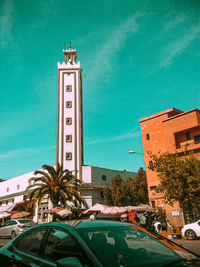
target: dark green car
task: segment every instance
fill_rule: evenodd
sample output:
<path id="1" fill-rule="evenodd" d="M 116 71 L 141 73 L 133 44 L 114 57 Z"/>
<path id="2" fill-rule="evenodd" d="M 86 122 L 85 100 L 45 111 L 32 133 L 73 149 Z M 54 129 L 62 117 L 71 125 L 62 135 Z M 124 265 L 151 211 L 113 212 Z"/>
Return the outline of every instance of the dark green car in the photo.
<path id="1" fill-rule="evenodd" d="M 36 267 L 57 266 L 75 266 L 79 267 L 84 266 L 102 266 L 113 267 L 149 266 L 153 267 L 162 266 L 200 266 L 200 257 L 191 252 L 160 236 L 152 234 L 143 228 L 129 223 L 108 221 L 77 221 L 70 225 L 63 223 L 50 223 L 38 225 L 31 228 L 24 232 L 0 249 L 0 260 L 1 266 L 23 267 L 28 266 Z"/>

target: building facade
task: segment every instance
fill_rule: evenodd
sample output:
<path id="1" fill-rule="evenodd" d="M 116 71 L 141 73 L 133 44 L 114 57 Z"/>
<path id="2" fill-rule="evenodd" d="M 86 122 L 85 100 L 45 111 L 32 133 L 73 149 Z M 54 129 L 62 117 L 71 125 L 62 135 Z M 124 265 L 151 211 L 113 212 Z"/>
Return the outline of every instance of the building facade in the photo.
<path id="1" fill-rule="evenodd" d="M 156 173 L 150 170 L 148 167 L 151 162 L 150 155 L 146 152 L 150 151 L 154 154 L 165 152 L 175 153 L 176 151 L 181 157 L 185 149 L 187 143 L 187 151 L 193 151 L 195 156 L 200 159 L 200 109 L 195 109 L 185 112 L 174 108 L 170 108 L 161 112 L 148 116 L 139 120 L 141 126 L 142 142 L 143 144 L 144 158 L 146 169 L 147 180 L 150 205 L 155 208 L 159 207 L 163 207 L 165 209 L 168 218 L 173 225 L 182 226 L 184 223 L 184 219 L 180 208 L 179 203 L 174 203 L 174 206 L 167 205 L 164 201 L 162 193 L 156 193 L 155 190 L 159 183 L 159 180 Z"/>
<path id="2" fill-rule="evenodd" d="M 86 202 L 88 207 L 90 207 L 96 203 L 103 203 L 102 192 L 106 185 L 110 183 L 112 178 L 118 175 L 124 180 L 129 177 L 134 178 L 137 174 L 133 172 L 121 171 L 91 166 L 85 166 L 82 166 L 83 170 L 83 176 L 82 191 Z M 34 176 L 34 172 L 30 172 L 8 180 L 4 181 L 0 183 L 0 211 L 6 211 L 10 206 L 17 205 L 23 205 L 26 209 L 28 202 L 28 196 L 27 198 L 28 193 L 26 189 L 28 185 L 30 185 L 29 179 Z M 48 199 L 45 199 L 39 207 L 36 205 L 32 212 L 32 215 L 35 222 L 40 222 L 44 219 L 41 214 L 41 211 L 51 208 L 50 204 Z M 48 220 L 50 218 L 44 218 Z"/>

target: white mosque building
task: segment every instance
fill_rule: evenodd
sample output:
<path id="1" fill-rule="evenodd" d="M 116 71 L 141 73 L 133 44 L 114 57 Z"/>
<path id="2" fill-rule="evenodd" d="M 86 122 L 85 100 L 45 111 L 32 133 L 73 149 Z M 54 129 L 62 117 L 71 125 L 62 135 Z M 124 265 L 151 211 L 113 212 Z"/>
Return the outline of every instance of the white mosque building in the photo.
<path id="1" fill-rule="evenodd" d="M 77 178 L 81 180 L 84 197 L 89 208 L 96 203 L 103 203 L 102 195 L 101 192 L 114 176 L 119 175 L 124 179 L 130 177 L 134 178 L 137 174 L 134 172 L 121 171 L 97 167 L 84 165 L 83 160 L 83 123 L 82 100 L 82 71 L 80 61 L 77 61 L 77 54 L 76 49 L 72 49 L 70 44 L 69 49 L 63 49 L 64 59 L 63 63 L 58 62 L 57 67 L 58 74 L 57 89 L 57 137 L 56 162 L 62 164 L 64 169 L 67 169 L 74 172 Z M 26 189 L 29 184 L 29 178 L 34 176 L 34 171 L 5 181 L 0 183 L 0 210 L 7 210 L 12 205 L 22 205 L 25 203 L 28 193 Z M 34 214 L 34 221 L 39 221 L 40 212 L 39 211 L 50 207 L 47 200 L 42 203 L 40 207 L 36 207 Z"/>

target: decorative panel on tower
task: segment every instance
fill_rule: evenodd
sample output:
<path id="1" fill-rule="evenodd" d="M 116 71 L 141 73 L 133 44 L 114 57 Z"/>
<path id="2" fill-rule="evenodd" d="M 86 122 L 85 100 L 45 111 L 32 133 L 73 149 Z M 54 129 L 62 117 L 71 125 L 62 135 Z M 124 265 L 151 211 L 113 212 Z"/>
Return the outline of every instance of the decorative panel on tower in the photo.
<path id="1" fill-rule="evenodd" d="M 57 122 L 57 162 L 63 165 L 63 168 L 68 170 L 73 171 L 77 178 L 82 179 L 83 152 L 82 121 L 82 74 L 81 70 L 80 61 L 76 62 L 77 56 L 76 49 L 68 48 L 70 49 L 63 50 L 64 58 L 65 59 L 63 63 L 58 62 L 58 105 L 57 113 L 58 111 Z"/>

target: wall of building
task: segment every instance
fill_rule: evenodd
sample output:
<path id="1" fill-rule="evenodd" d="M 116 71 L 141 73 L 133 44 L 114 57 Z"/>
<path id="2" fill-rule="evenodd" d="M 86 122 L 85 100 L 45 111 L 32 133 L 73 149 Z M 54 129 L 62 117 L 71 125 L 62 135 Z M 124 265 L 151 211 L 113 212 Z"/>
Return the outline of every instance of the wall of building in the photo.
<path id="1" fill-rule="evenodd" d="M 88 188 L 83 190 L 84 195 L 84 199 L 85 199 L 89 207 L 90 207 L 96 203 L 103 203 L 103 198 L 101 193 L 105 185 L 110 183 L 113 177 L 120 175 L 123 180 L 124 180 L 129 177 L 134 178 L 138 174 L 135 172 L 121 171 L 103 168 L 91 166 L 83 166 L 82 169 L 83 179 L 83 183 L 87 183 L 92 185 L 88 185 Z M 98 186 L 94 185 L 98 183 Z"/>
<path id="2" fill-rule="evenodd" d="M 197 135 L 197 138 L 200 134 L 200 110 L 197 109 L 191 110 L 187 112 L 183 112 L 173 108 L 166 110 L 139 120 L 141 127 L 142 139 L 147 178 L 149 198 L 151 206 L 160 207 L 164 207 L 167 213 L 168 217 L 171 221 L 171 223 L 179 226 L 183 225 L 184 222 L 179 204 L 180 203 L 174 203 L 173 207 L 165 203 L 163 198 L 163 194 L 154 192 L 159 183 L 159 180 L 156 172 L 154 172 L 148 169 L 149 164 L 151 164 L 151 160 L 149 154 L 146 152 L 150 151 L 154 154 L 157 154 L 159 152 L 169 152 L 173 153 L 176 152 L 180 153 L 180 157 L 182 155 L 186 144 L 188 144 L 188 150 L 193 150 L 194 154 L 197 158 L 200 158 L 200 142 L 194 140 Z M 186 137 L 186 132 L 190 132 L 190 140 L 187 140 L 189 133 Z"/>
<path id="3" fill-rule="evenodd" d="M 171 118 L 163 121 L 164 134 L 165 146 L 165 150 L 166 150 L 170 152 L 175 152 L 177 148 L 184 148 L 184 146 L 187 142 L 191 147 L 192 142 L 192 140 L 194 144 L 194 136 L 199 135 L 200 135 L 200 125 L 199 121 L 200 113 L 199 111 L 195 109 L 178 115 Z M 186 132 L 190 132 L 191 141 L 187 140 L 186 137 Z"/>
<path id="4" fill-rule="evenodd" d="M 86 183 L 92 183 L 94 182 L 104 184 L 108 184 L 110 183 L 112 178 L 118 175 L 120 175 L 123 180 L 124 180 L 129 177 L 134 178 L 138 174 L 135 172 L 131 172 L 124 170 L 122 171 L 104 168 L 92 166 L 88 166 L 84 165 L 82 168 L 83 172 L 83 182 Z"/>
<path id="5" fill-rule="evenodd" d="M 111 182 L 112 178 L 118 175 L 120 175 L 123 180 L 124 180 L 129 177 L 134 178 L 136 178 L 135 177 L 137 173 L 133 172 L 129 172 L 125 170 L 122 171 L 109 169 L 97 167 L 91 166 L 92 176 L 92 182 L 96 182 L 104 184 L 109 184 Z"/>
<path id="6" fill-rule="evenodd" d="M 82 172 L 81 168 L 83 159 L 82 158 L 82 96 L 81 87 L 82 89 L 81 78 L 81 72 L 80 63 L 73 62 L 73 64 L 69 63 L 65 64 L 64 61 L 62 64 L 58 62 L 58 114 L 57 137 L 57 162 L 63 165 L 64 169 L 67 169 L 71 171 L 77 170 L 78 178 L 81 178 Z M 70 101 L 70 105 L 66 104 Z"/>
<path id="7" fill-rule="evenodd" d="M 103 200 L 101 192 L 102 192 L 102 189 L 87 188 L 89 189 L 83 189 L 84 198 L 88 206 L 88 208 L 93 206 L 94 204 L 99 203 L 103 204 Z"/>
<path id="8" fill-rule="evenodd" d="M 7 198 L 12 197 L 13 194 L 24 194 L 24 192 L 29 184 L 28 180 L 32 177 L 34 176 L 34 172 L 29 172 L 31 173 L 24 174 L 20 176 L 15 177 L 8 180 L 6 180 L 0 183 L 0 189 L 1 187 L 0 194 L 0 201 L 2 201 L 2 198 Z"/>

